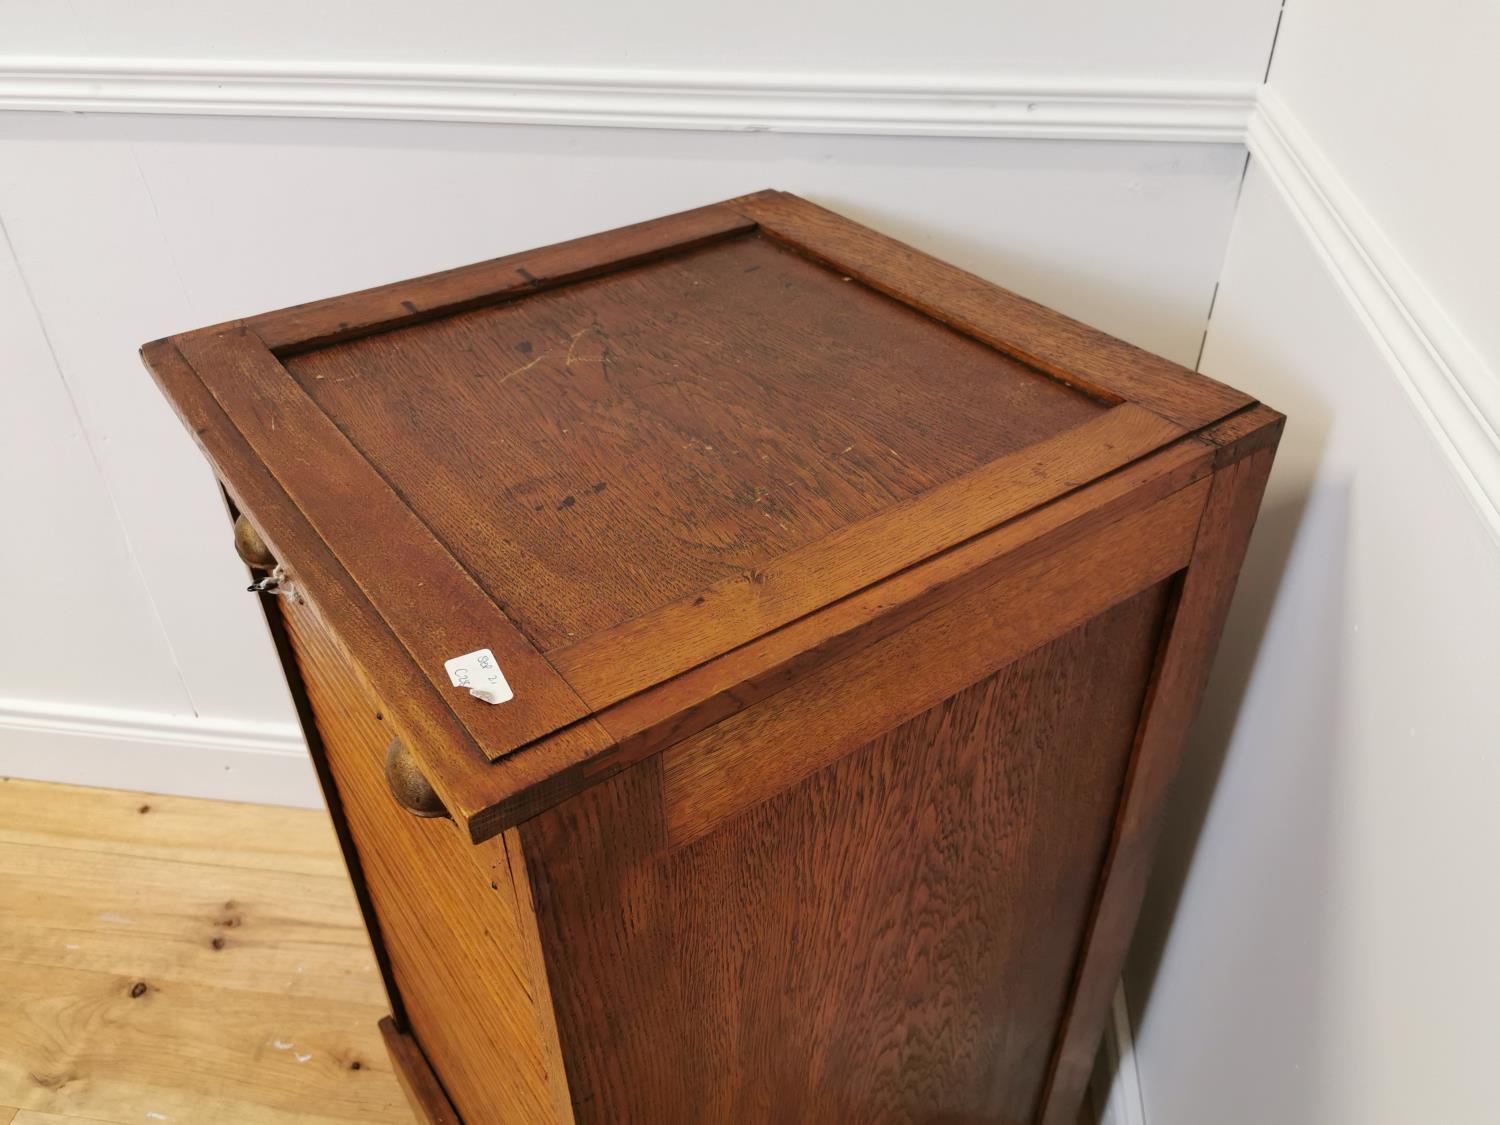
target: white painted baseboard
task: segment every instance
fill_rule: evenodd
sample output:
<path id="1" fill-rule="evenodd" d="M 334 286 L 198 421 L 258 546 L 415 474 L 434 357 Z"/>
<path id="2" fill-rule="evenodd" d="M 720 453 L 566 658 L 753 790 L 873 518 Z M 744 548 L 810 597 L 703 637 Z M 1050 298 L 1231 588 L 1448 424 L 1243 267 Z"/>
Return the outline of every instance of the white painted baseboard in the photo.
<path id="1" fill-rule="evenodd" d="M 300 731 L 293 725 L 210 720 L 162 713 L 61 705 L 0 698 L 0 775 L 178 795 L 311 807 L 321 805 L 321 794 Z"/>
<path id="2" fill-rule="evenodd" d="M 1500 380 L 1453 324 L 1362 205 L 1358 197 L 1289 110 L 1272 91 L 1263 89 L 1247 135 L 1253 158 L 1263 166 L 1396 372 L 1416 409 L 1434 435 L 1469 498 L 1500 541 Z"/>
<path id="3" fill-rule="evenodd" d="M 1036 83 L 951 76 L 917 77 L 829 74 L 698 73 L 682 70 L 418 66 L 391 64 L 241 62 L 95 58 L 0 58 L 0 110 L 334 117 L 630 127 L 949 136 L 1240 142 L 1254 103 L 1253 84 L 1090 80 Z"/>

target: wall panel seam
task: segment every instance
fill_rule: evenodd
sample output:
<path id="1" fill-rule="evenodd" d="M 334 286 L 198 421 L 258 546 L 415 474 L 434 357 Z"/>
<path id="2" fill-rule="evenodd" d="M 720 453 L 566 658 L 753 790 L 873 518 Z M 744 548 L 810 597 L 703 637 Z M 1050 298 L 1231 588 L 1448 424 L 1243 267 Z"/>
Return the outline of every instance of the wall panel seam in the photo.
<path id="1" fill-rule="evenodd" d="M 0 251 L 9 255 L 36 327 L 44 344 L 55 376 L 60 384 L 81 444 L 107 504 L 132 572 L 138 582 L 147 606 L 172 662 L 172 670 L 185 702 L 196 711 L 196 702 L 178 656 L 175 645 L 121 509 L 119 499 L 106 465 L 98 451 L 96 437 L 88 425 L 77 395 L 59 355 L 53 337 L 23 262 L 11 238 L 4 214 L 0 212 Z M 4 721 L 4 703 L 0 700 L 0 728 Z"/>

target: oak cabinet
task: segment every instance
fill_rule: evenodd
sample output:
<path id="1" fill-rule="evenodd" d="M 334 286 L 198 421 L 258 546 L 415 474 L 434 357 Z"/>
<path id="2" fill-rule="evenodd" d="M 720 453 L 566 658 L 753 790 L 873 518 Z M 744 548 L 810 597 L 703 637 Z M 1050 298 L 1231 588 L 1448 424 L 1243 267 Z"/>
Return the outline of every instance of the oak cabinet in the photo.
<path id="1" fill-rule="evenodd" d="M 617 231 L 153 342 L 145 361 L 213 464 L 235 514 L 235 543 L 256 574 L 392 999 L 386 1037 L 414 1104 L 431 1122 L 1070 1122 L 1077 1109 L 1144 886 L 1164 797 L 1203 683 L 1281 427 L 1281 416 L 1236 391 L 1122 343 L 790 195 L 766 191 Z"/>

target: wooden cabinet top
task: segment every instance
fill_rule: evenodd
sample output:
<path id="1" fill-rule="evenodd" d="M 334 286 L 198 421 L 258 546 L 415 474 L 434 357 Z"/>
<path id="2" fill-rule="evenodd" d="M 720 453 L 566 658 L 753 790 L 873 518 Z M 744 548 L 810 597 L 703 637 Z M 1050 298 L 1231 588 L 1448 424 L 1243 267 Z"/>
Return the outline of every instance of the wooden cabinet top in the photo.
<path id="1" fill-rule="evenodd" d="M 1247 396 L 1084 326 L 791 195 L 772 191 L 493 261 L 174 336 L 143 348 L 146 362 L 209 456 L 227 490 L 340 640 L 376 697 L 391 703 L 439 791 L 474 817 L 506 804 L 547 804 L 549 783 L 610 753 L 619 761 L 665 743 L 689 713 L 719 714 L 772 675 L 792 675 L 841 632 L 829 609 L 1252 408 Z M 449 684 L 445 661 L 484 647 L 495 653 L 515 698 L 492 706 Z"/>

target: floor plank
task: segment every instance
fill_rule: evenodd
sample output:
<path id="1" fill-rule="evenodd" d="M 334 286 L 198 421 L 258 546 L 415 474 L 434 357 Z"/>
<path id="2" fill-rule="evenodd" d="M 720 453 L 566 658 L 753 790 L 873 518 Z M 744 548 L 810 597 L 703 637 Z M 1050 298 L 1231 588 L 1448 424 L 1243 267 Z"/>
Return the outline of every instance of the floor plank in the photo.
<path id="1" fill-rule="evenodd" d="M 119 1125 L 155 1122 L 332 1125 L 412 1122 L 375 1025 L 388 1007 L 325 814 L 8 781 L 0 789 L 0 975 L 0 1108 L 0 1125 Z"/>
<path id="2" fill-rule="evenodd" d="M 343 877 L 344 869 L 330 820 L 323 812 L 51 784 L 0 778 L 0 842 L 62 846 L 121 855 Z"/>
<path id="3" fill-rule="evenodd" d="M 373 961 L 347 878 L 224 867 L 43 846 L 0 844 L 0 918 L 0 959 L 49 967 L 103 971 L 124 976 L 362 1002 L 380 995 Z"/>
<path id="4" fill-rule="evenodd" d="M 0 1125 L 137 1125 L 164 1122 L 223 1125 L 410 1125 L 412 1119 L 375 1027 L 388 1007 L 327 818 L 322 813 L 13 781 L 0 782 L 0 1008 Z M 1079 1125 L 1094 1120 L 1086 1106 Z"/>

